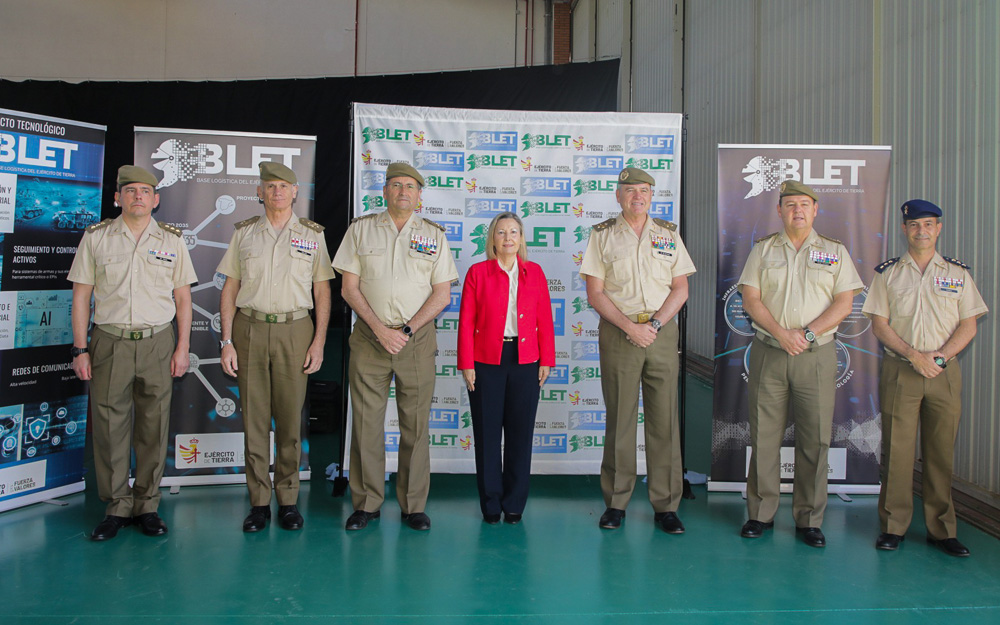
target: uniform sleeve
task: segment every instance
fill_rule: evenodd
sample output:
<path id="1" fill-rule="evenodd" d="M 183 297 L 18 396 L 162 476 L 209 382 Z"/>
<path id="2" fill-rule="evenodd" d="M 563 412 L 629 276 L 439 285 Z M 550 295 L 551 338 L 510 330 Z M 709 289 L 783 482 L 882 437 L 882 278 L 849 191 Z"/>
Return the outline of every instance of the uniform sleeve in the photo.
<path id="1" fill-rule="evenodd" d="M 876 273 L 874 277 L 861 312 L 867 317 L 874 315 L 890 319 L 890 311 L 886 281 L 884 273 Z"/>
<path id="2" fill-rule="evenodd" d="M 452 282 L 458 279 L 458 274 L 453 255 L 444 232 L 440 232 L 438 236 L 439 250 L 434 261 L 431 273 L 431 284 L 434 285 L 446 282 Z"/>
<path id="3" fill-rule="evenodd" d="M 841 245 L 840 250 L 841 260 L 835 281 L 834 288 L 834 295 L 847 291 L 853 291 L 855 296 L 864 289 L 864 285 L 847 248 Z"/>
<path id="4" fill-rule="evenodd" d="M 760 271 L 762 256 L 763 243 L 757 243 L 752 248 L 749 254 L 743 270 L 738 282 L 738 288 L 742 294 L 742 286 L 749 286 L 760 290 Z"/>
<path id="5" fill-rule="evenodd" d="M 961 298 L 959 302 L 959 318 L 963 320 L 967 318 L 973 317 L 977 318 L 986 314 L 988 309 L 970 273 L 966 270 L 965 275 L 965 284 Z"/>
<path id="6" fill-rule="evenodd" d="M 241 271 L 239 255 L 239 249 L 242 238 L 241 230 L 237 229 L 233 234 L 228 248 L 216 270 L 216 272 L 241 281 Z"/>
<path id="7" fill-rule="evenodd" d="M 94 236 L 91 232 L 85 232 L 73 260 L 67 279 L 72 282 L 82 284 L 95 285 L 96 281 L 96 265 L 95 256 L 93 248 Z"/>
<path id="8" fill-rule="evenodd" d="M 328 251 L 325 237 L 320 231 L 317 235 L 319 245 L 318 252 L 319 250 L 318 259 L 314 262 L 313 273 L 313 282 L 321 282 L 330 280 L 336 277 Z"/>
<path id="9" fill-rule="evenodd" d="M 357 253 L 357 229 L 356 224 L 351 224 L 348 229 L 332 261 L 332 267 L 341 273 L 347 272 L 358 275 L 361 275 L 361 261 Z"/>
<path id="10" fill-rule="evenodd" d="M 198 279 L 189 252 L 183 238 L 179 238 L 177 258 L 178 261 L 174 268 L 173 277 L 174 289 L 197 283 Z"/>
<path id="11" fill-rule="evenodd" d="M 593 277 L 600 280 L 604 280 L 606 276 L 606 269 L 603 262 L 600 245 L 598 240 L 602 235 L 598 232 L 592 232 L 580 269 L 580 274 Z"/>
<path id="12" fill-rule="evenodd" d="M 676 253 L 677 258 L 672 271 L 672 276 L 677 277 L 689 275 L 695 273 L 697 270 L 680 236 L 678 235 L 672 235 L 676 243 L 677 248 Z"/>

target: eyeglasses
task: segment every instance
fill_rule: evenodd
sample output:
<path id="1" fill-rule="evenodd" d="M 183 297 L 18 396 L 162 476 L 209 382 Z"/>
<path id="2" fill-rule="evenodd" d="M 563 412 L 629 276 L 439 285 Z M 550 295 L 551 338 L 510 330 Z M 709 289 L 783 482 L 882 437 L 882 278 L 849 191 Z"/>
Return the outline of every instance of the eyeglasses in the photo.
<path id="1" fill-rule="evenodd" d="M 406 183 L 406 184 L 398 182 L 392 182 L 388 184 L 389 188 L 394 191 L 399 191 L 405 189 L 408 191 L 414 191 L 417 189 L 417 185 L 412 183 Z"/>

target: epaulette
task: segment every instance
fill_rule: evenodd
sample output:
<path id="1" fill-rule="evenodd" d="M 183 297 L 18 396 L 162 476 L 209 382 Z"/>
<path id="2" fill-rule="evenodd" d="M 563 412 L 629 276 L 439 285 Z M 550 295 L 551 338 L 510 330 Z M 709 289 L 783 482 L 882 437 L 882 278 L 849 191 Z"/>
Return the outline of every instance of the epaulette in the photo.
<path id="1" fill-rule="evenodd" d="M 86 232 L 94 232 L 101 229 L 106 227 L 111 224 L 113 220 L 109 218 L 99 222 L 91 225 L 86 228 Z"/>
<path id="2" fill-rule="evenodd" d="M 593 226 L 593 231 L 601 231 L 605 229 L 609 228 L 615 224 L 616 218 L 610 218 Z"/>
<path id="3" fill-rule="evenodd" d="M 822 238 L 832 242 L 839 245 L 842 245 L 842 242 L 836 239 L 820 234 L 819 233 L 820 238 Z"/>
<path id="4" fill-rule="evenodd" d="M 159 223 L 160 228 L 165 231 L 178 237 L 182 236 L 182 230 L 172 225 L 163 223 Z"/>
<path id="5" fill-rule="evenodd" d="M 775 232 L 755 240 L 755 244 L 763 242 L 776 236 L 780 233 L 776 232 Z"/>
<path id="6" fill-rule="evenodd" d="M 252 225 L 258 222 L 261 217 L 258 215 L 239 222 L 235 224 L 235 229 L 241 229 L 248 226 Z"/>
<path id="7" fill-rule="evenodd" d="M 963 268 L 964 269 L 968 270 L 969 266 L 958 259 L 947 257 L 942 256 L 943 259 L 948 262 L 954 264 Z"/>
<path id="8" fill-rule="evenodd" d="M 433 226 L 444 232 L 446 230 L 445 226 L 442 225 L 424 217 L 425 218 L 422 218 L 424 222 L 428 223 Z"/>
<path id="9" fill-rule="evenodd" d="M 885 261 L 876 267 L 875 266 L 875 271 L 880 274 L 900 260 L 899 256 L 894 258 L 891 258 Z"/>
<path id="10" fill-rule="evenodd" d="M 657 218 L 653 218 L 654 223 L 671 231 L 675 231 L 677 227 L 674 223 L 663 219 Z"/>
<path id="11" fill-rule="evenodd" d="M 299 220 L 300 224 L 316 232 L 321 232 L 325 230 L 325 227 L 313 221 L 303 217 L 300 217 Z"/>
<path id="12" fill-rule="evenodd" d="M 351 224 L 375 217 L 382 213 L 372 213 L 356 217 L 351 220 Z"/>

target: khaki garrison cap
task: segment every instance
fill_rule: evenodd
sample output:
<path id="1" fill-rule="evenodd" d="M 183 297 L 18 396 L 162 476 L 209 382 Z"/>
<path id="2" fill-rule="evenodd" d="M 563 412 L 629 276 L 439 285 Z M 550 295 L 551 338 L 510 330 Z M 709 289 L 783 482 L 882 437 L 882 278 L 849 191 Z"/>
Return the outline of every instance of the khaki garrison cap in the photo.
<path id="1" fill-rule="evenodd" d="M 159 183 L 156 177 L 151 173 L 142 167 L 131 165 L 125 165 L 120 167 L 118 171 L 117 184 L 119 188 L 134 183 L 139 183 L 151 186 L 155 189 Z"/>
<path id="2" fill-rule="evenodd" d="M 804 195 L 809 197 L 818 202 L 818 196 L 812 188 L 800 182 L 793 180 L 786 180 L 781 183 L 779 190 L 779 199 L 787 196 L 800 195 Z"/>
<path id="3" fill-rule="evenodd" d="M 655 181 L 652 176 L 645 171 L 641 169 L 633 167 L 627 167 L 621 171 L 618 177 L 618 182 L 620 185 L 625 184 L 638 184 L 645 183 L 655 187 Z"/>
<path id="4" fill-rule="evenodd" d="M 394 162 L 389 165 L 386 171 L 386 182 L 396 177 L 405 176 L 415 179 L 422 187 L 425 186 L 425 181 L 421 174 L 414 168 L 410 165 L 404 162 Z"/>
<path id="5" fill-rule="evenodd" d="M 297 177 L 293 170 L 280 163 L 269 161 L 263 161 L 259 165 L 261 181 L 273 181 L 278 180 L 290 183 L 297 186 Z"/>

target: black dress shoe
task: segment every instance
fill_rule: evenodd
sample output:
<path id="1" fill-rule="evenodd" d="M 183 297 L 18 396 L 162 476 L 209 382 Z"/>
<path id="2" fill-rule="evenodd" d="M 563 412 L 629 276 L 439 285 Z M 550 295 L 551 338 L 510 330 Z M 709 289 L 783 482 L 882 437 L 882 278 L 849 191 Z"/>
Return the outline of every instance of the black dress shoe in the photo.
<path id="1" fill-rule="evenodd" d="M 157 512 L 151 512 L 139 515 L 133 518 L 133 522 L 137 524 L 141 527 L 143 533 L 148 536 L 160 536 L 166 534 L 168 530 L 166 523 L 159 517 Z"/>
<path id="2" fill-rule="evenodd" d="M 665 532 L 669 534 L 683 534 L 685 531 L 685 527 L 675 512 L 654 513 L 654 522 Z"/>
<path id="3" fill-rule="evenodd" d="M 243 523 L 243 532 L 251 533 L 260 531 L 265 529 L 271 514 L 270 506 L 252 506 L 249 514 L 245 519 Z"/>
<path id="4" fill-rule="evenodd" d="M 607 508 L 600 518 L 599 523 L 600 528 L 605 529 L 618 529 L 626 515 L 624 510 L 612 508 Z"/>
<path id="5" fill-rule="evenodd" d="M 431 526 L 431 521 L 428 515 L 422 512 L 408 514 L 402 513 L 401 516 L 406 523 L 410 527 L 415 530 L 424 531 L 429 530 Z"/>
<path id="6" fill-rule="evenodd" d="M 928 535 L 927 542 L 938 547 L 943 551 L 949 555 L 957 557 L 967 557 L 971 555 L 970 551 L 956 538 L 936 539 Z"/>
<path id="7" fill-rule="evenodd" d="M 349 516 L 344 529 L 351 531 L 364 529 L 370 521 L 380 518 L 380 511 L 371 512 L 367 512 L 363 510 L 356 510 Z"/>
<path id="8" fill-rule="evenodd" d="M 102 541 L 111 539 L 115 537 L 120 529 L 131 524 L 133 520 L 129 517 L 124 517 L 112 515 L 107 515 L 95 528 L 92 532 L 90 538 L 95 541 Z"/>
<path id="9" fill-rule="evenodd" d="M 504 512 L 504 523 L 511 524 L 517 524 L 521 522 L 522 518 L 522 514 L 508 513 Z"/>
<path id="10" fill-rule="evenodd" d="M 290 505 L 288 506 L 279 506 L 278 513 L 278 517 L 280 525 L 283 529 L 290 530 L 297 530 L 301 529 L 304 523 L 304 519 L 297 509 L 297 505 Z"/>
<path id="11" fill-rule="evenodd" d="M 501 519 L 501 515 L 498 513 L 496 514 L 484 514 L 483 517 L 484 522 L 488 524 L 495 525 L 499 523 Z"/>
<path id="12" fill-rule="evenodd" d="M 820 528 L 812 527 L 803 528 L 797 527 L 796 531 L 802 534 L 803 540 L 808 546 L 820 548 L 825 547 L 826 543 L 825 537 Z"/>
<path id="13" fill-rule="evenodd" d="M 902 535 L 897 535 L 889 533 L 881 533 L 878 537 L 875 543 L 876 549 L 894 551 L 898 549 L 900 543 L 906 538 Z"/>
<path id="14" fill-rule="evenodd" d="M 745 538 L 758 538 L 762 537 L 764 531 L 773 528 L 774 524 L 773 521 L 765 523 L 757 520 L 749 520 L 741 527 L 741 536 Z"/>

